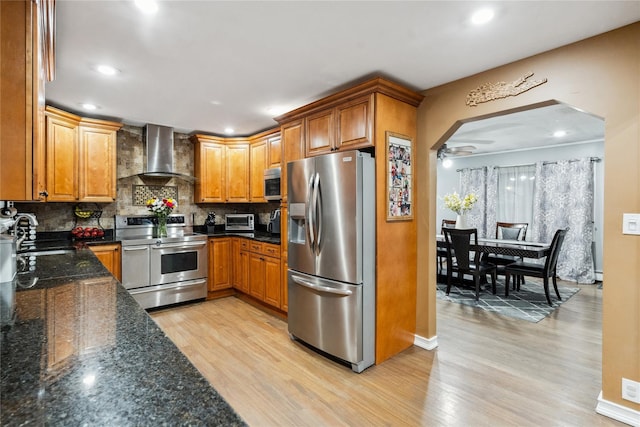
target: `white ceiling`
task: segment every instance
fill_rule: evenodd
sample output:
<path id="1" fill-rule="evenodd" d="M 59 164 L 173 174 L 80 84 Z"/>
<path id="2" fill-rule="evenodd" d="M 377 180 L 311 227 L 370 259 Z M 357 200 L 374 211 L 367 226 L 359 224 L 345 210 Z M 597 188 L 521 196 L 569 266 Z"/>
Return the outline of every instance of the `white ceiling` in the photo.
<path id="1" fill-rule="evenodd" d="M 146 16 L 137 10 L 132 1 L 81 1 L 57 0 L 57 73 L 55 81 L 46 85 L 47 102 L 87 116 L 115 119 L 134 125 L 152 123 L 174 127 L 176 131 L 188 133 L 198 131 L 222 135 L 226 127 L 233 127 L 238 135 L 249 135 L 277 125 L 273 117 L 318 99 L 338 89 L 374 75 L 382 75 L 420 91 L 626 25 L 640 20 L 640 1 L 281 1 L 160 1 L 158 13 Z M 497 15 L 492 22 L 482 28 L 469 24 L 470 13 L 485 4 L 494 7 Z M 116 76 L 105 77 L 95 71 L 95 65 L 109 63 L 121 71 Z M 83 112 L 81 104 L 87 102 L 99 105 L 94 113 Z M 281 111 L 267 111 L 271 107 L 283 107 Z"/>
<path id="2" fill-rule="evenodd" d="M 561 103 L 533 109 L 465 123 L 446 141 L 447 148 L 468 149 L 464 147 L 473 147 L 470 151 L 475 155 L 543 147 L 598 141 L 604 141 L 604 119 Z M 562 131 L 566 134 L 562 136 L 553 136 L 556 131 Z"/>

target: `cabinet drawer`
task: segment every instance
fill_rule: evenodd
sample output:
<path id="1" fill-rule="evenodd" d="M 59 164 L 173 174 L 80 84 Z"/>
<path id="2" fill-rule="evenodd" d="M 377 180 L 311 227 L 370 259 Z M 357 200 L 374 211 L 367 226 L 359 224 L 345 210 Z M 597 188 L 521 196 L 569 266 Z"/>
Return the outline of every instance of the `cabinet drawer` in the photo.
<path id="1" fill-rule="evenodd" d="M 264 254 L 268 256 L 275 257 L 279 258 L 280 256 L 280 247 L 281 246 L 273 244 L 265 243 L 263 245 L 263 254 Z"/>
<path id="2" fill-rule="evenodd" d="M 240 242 L 240 246 L 241 250 L 246 250 L 247 252 L 250 248 L 250 245 L 251 241 L 244 238 L 240 238 L 239 240 Z"/>
<path id="3" fill-rule="evenodd" d="M 263 243 L 255 241 L 250 241 L 249 244 L 249 249 L 251 252 L 258 253 L 262 253 L 263 251 Z"/>

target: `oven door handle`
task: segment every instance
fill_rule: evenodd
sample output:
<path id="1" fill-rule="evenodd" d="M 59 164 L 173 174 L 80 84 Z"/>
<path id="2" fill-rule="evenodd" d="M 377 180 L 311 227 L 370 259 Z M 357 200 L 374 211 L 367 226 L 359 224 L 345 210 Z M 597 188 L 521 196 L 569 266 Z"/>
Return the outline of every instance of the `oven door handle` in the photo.
<path id="1" fill-rule="evenodd" d="M 298 284 L 311 289 L 328 293 L 331 293 L 339 295 L 346 296 L 352 295 L 352 290 L 345 290 L 337 289 L 325 286 L 317 285 L 313 283 L 295 276 L 292 276 L 292 279 Z"/>
<path id="2" fill-rule="evenodd" d="M 206 240 L 205 242 L 187 243 L 166 244 L 162 244 L 157 246 L 152 246 L 153 249 L 177 248 L 190 248 L 199 246 L 203 246 L 207 244 Z"/>
<path id="3" fill-rule="evenodd" d="M 148 250 L 149 248 L 148 244 L 143 246 L 125 246 L 122 248 L 124 252 L 125 251 L 135 251 Z"/>
<path id="4" fill-rule="evenodd" d="M 133 289 L 128 289 L 129 293 L 133 295 L 154 292 L 161 290 L 165 290 L 170 289 L 178 291 L 188 287 L 202 284 L 206 283 L 207 279 L 194 279 L 192 280 L 184 281 L 176 283 L 171 283 L 160 285 L 149 286 Z"/>

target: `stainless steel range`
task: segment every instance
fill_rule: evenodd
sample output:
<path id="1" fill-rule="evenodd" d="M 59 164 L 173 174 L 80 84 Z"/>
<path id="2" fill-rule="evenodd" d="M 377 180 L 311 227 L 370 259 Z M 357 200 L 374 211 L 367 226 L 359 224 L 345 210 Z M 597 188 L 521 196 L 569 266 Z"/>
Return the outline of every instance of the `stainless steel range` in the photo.
<path id="1" fill-rule="evenodd" d="M 168 237 L 154 237 L 157 221 L 156 217 L 147 215 L 123 216 L 115 215 L 115 237 L 122 243 L 122 283 L 143 308 L 152 308 L 207 297 L 207 236 L 194 233 L 192 221 L 186 215 L 174 214 L 168 216 L 167 225 Z"/>

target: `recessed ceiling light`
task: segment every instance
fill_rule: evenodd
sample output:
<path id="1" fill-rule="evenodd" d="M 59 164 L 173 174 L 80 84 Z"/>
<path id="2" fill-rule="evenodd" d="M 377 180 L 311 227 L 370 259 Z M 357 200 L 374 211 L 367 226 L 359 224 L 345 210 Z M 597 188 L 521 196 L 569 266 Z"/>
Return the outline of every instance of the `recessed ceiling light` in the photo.
<path id="1" fill-rule="evenodd" d="M 493 19 L 494 15 L 494 10 L 486 8 L 475 11 L 471 17 L 471 22 L 476 25 L 482 25 L 487 23 Z"/>
<path id="2" fill-rule="evenodd" d="M 97 65 L 96 70 L 102 74 L 112 76 L 110 75 L 114 75 L 118 73 L 117 69 L 111 66 L 107 65 Z"/>
<path id="3" fill-rule="evenodd" d="M 447 158 L 445 158 L 442 162 L 442 166 L 445 168 L 449 168 L 451 167 L 453 163 L 451 159 Z"/>
<path id="4" fill-rule="evenodd" d="M 156 1 L 154 0 L 135 0 L 135 4 L 143 13 L 150 14 L 156 13 L 158 10 L 158 5 Z"/>
<path id="5" fill-rule="evenodd" d="M 557 130 L 559 131 L 555 131 L 553 134 L 554 137 L 558 138 L 566 136 L 567 132 L 563 130 Z"/>
<path id="6" fill-rule="evenodd" d="M 221 105 L 221 102 L 216 100 L 213 100 L 209 102 L 213 105 L 217 105 L 215 106 Z"/>
<path id="7" fill-rule="evenodd" d="M 233 132 L 235 132 L 233 128 L 228 127 L 224 129 L 224 133 L 228 135 L 231 135 L 235 133 Z"/>
<path id="8" fill-rule="evenodd" d="M 84 109 L 89 110 L 96 110 L 97 108 L 97 106 L 93 104 L 87 103 L 83 103 L 82 106 Z"/>

